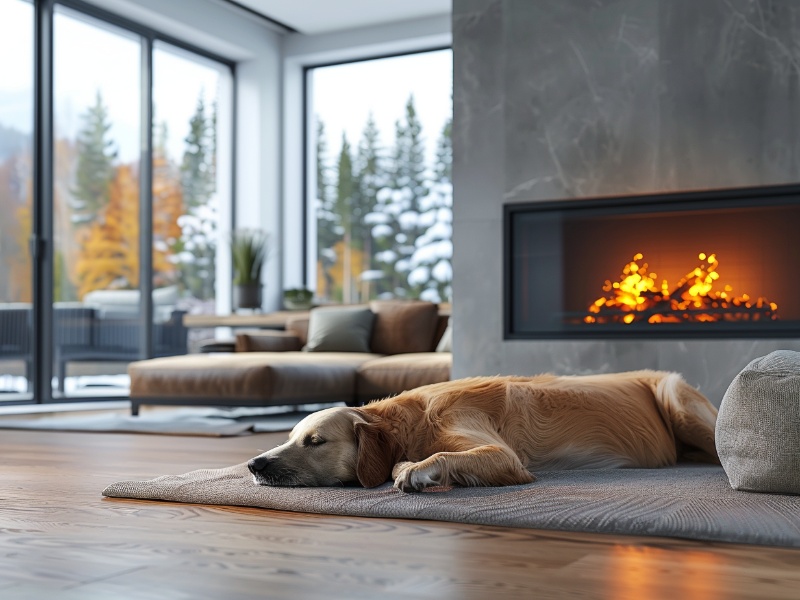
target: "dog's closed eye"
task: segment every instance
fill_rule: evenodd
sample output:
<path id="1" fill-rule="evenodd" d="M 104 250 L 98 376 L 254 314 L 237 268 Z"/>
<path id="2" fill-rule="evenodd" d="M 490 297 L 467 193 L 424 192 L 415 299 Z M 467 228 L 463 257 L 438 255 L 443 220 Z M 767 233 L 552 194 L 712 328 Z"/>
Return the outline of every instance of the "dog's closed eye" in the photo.
<path id="1" fill-rule="evenodd" d="M 326 440 L 315 434 L 311 434 L 304 437 L 303 442 L 303 447 L 313 447 L 320 446 L 326 442 Z"/>

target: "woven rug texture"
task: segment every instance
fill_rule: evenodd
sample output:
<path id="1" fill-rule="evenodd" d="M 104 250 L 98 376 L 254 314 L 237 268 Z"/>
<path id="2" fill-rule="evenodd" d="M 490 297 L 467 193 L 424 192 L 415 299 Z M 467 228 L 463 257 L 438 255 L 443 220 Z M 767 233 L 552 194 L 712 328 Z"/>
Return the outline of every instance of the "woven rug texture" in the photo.
<path id="1" fill-rule="evenodd" d="M 662 536 L 701 540 L 794 547 L 800 547 L 800 496 L 751 493 L 733 490 L 721 466 L 683 465 L 661 469 L 618 469 L 539 472 L 534 483 L 517 486 L 486 488 L 435 488 L 418 494 L 406 494 L 394 489 L 389 482 L 378 488 L 281 488 L 256 486 L 244 463 L 223 469 L 199 470 L 181 475 L 169 475 L 146 481 L 122 481 L 108 486 L 102 493 L 107 497 L 173 501 L 200 504 L 245 506 L 288 511 L 350 516 L 436 520 L 485 525 L 647 536 Z"/>

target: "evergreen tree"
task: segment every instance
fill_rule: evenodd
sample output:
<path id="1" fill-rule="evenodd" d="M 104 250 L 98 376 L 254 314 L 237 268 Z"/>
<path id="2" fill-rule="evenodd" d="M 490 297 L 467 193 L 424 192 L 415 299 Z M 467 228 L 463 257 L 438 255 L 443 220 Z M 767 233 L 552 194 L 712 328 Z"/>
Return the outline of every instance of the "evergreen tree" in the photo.
<path id="1" fill-rule="evenodd" d="M 438 180 L 446 179 L 447 181 L 452 182 L 452 164 L 453 158 L 452 135 L 452 118 L 448 118 L 444 126 L 437 144 L 436 167 L 436 175 Z"/>
<path id="2" fill-rule="evenodd" d="M 214 135 L 212 131 L 213 121 L 213 115 L 207 117 L 202 91 L 197 102 L 195 113 L 190 119 L 189 126 L 189 132 L 185 140 L 185 146 L 181 169 L 183 194 L 188 208 L 194 208 L 206 204 L 215 191 L 215 181 L 212 177 L 213 171 L 212 167 L 214 147 Z"/>
<path id="3" fill-rule="evenodd" d="M 218 212 L 215 200 L 216 182 L 214 173 L 215 157 L 213 124 L 216 120 L 214 115 L 207 116 L 203 95 L 201 91 L 195 112 L 191 118 L 189 132 L 185 140 L 185 148 L 180 170 L 183 201 L 187 213 L 181 217 L 182 237 L 177 246 L 182 285 L 196 298 L 203 300 L 213 299 L 215 293 L 216 243 Z"/>
<path id="4" fill-rule="evenodd" d="M 321 289 L 317 291 L 321 297 L 329 300 L 333 299 L 334 289 L 334 277 L 332 273 L 333 266 L 336 262 L 335 246 L 341 239 L 341 233 L 337 230 L 338 220 L 331 192 L 331 185 L 329 177 L 329 168 L 327 164 L 327 144 L 324 125 L 322 121 L 318 119 L 316 137 L 316 205 L 317 227 L 317 255 L 318 267 L 322 282 Z"/>
<path id="5" fill-rule="evenodd" d="M 363 251 L 364 271 L 360 274 L 362 285 L 362 301 L 369 299 L 369 283 L 375 278 L 374 247 L 372 233 L 374 223 L 370 223 L 370 216 L 374 215 L 374 211 L 377 204 L 377 195 L 379 190 L 386 185 L 385 161 L 380 152 L 379 143 L 379 131 L 372 115 L 370 112 L 358 149 L 355 162 L 355 168 L 357 184 L 357 196 L 358 212 L 357 221 L 354 225 L 354 240 L 358 248 Z"/>
<path id="6" fill-rule="evenodd" d="M 76 267 L 76 275 L 78 282 L 78 295 L 81 299 L 90 291 L 101 289 L 136 289 L 139 284 L 140 271 L 139 258 L 139 202 L 138 183 L 130 165 L 122 165 L 117 169 L 115 177 L 109 187 L 109 202 L 95 221 L 82 231 L 80 252 Z"/>
<path id="7" fill-rule="evenodd" d="M 73 198 L 73 220 L 77 223 L 87 223 L 96 219 L 109 200 L 109 187 L 114 175 L 114 163 L 118 155 L 113 142 L 108 136 L 111 125 L 108 120 L 108 112 L 103 103 L 101 94 L 98 89 L 94 106 L 90 107 L 82 117 L 83 127 L 77 136 L 78 156 L 75 178 L 75 186 L 71 191 Z"/>
<path id="8" fill-rule="evenodd" d="M 452 279 L 452 185 L 451 181 L 452 167 L 452 120 L 449 119 L 443 129 L 437 144 L 436 164 L 434 169 L 435 179 L 428 196 L 421 201 L 420 224 L 427 229 L 415 240 L 415 250 L 410 260 L 411 270 L 408 283 L 421 289 L 420 298 L 435 302 L 450 301 L 452 293 L 451 283 Z"/>
<path id="9" fill-rule="evenodd" d="M 355 202 L 357 186 L 353 171 L 352 159 L 350 146 L 344 133 L 342 139 L 342 144 L 337 163 L 337 176 L 336 197 L 334 207 L 334 211 L 337 216 L 343 238 L 342 259 L 343 272 L 342 277 L 342 302 L 347 303 L 353 302 L 353 227 L 357 219 Z"/>
<path id="10" fill-rule="evenodd" d="M 406 106 L 404 118 L 396 123 L 395 144 L 391 157 L 388 184 L 378 192 L 376 205 L 368 220 L 373 224 L 372 232 L 376 247 L 375 260 L 384 272 L 384 277 L 381 282 L 381 297 L 417 297 L 422 289 L 418 284 L 409 286 L 408 275 L 411 269 L 410 257 L 414 254 L 416 239 L 424 232 L 420 220 L 421 199 L 428 195 L 428 191 L 421 124 L 416 113 L 413 96 L 409 96 Z"/>

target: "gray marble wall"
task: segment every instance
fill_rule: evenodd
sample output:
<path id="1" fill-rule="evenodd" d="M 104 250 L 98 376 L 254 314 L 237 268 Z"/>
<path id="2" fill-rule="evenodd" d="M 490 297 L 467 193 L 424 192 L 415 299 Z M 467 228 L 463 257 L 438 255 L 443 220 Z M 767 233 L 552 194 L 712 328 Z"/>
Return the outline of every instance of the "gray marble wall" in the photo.
<path id="1" fill-rule="evenodd" d="M 503 203 L 796 182 L 800 179 L 800 44 L 800 1 L 785 0 L 453 0 L 454 94 L 454 375 L 608 372 L 644 368 L 677 370 L 718 404 L 731 379 L 748 361 L 780 347 L 800 351 L 800 340 L 574 341 L 504 341 L 502 326 L 502 207 Z"/>

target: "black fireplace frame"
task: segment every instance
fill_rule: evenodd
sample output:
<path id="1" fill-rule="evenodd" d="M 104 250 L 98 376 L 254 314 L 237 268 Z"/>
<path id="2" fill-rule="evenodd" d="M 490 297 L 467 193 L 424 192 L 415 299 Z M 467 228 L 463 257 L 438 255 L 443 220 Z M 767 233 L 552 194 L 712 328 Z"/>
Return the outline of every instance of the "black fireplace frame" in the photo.
<path id="1" fill-rule="evenodd" d="M 558 339 L 562 340 L 643 339 L 699 339 L 740 338 L 751 339 L 800 338 L 800 320 L 717 323 L 712 325 L 693 323 L 675 323 L 654 325 L 647 323 L 588 325 L 565 325 L 560 331 L 523 331 L 514 324 L 515 302 L 512 277 L 514 268 L 514 217 L 522 213 L 564 211 L 621 211 L 635 207 L 637 214 L 690 210 L 753 207 L 756 199 L 764 201 L 765 206 L 800 205 L 800 184 L 781 185 L 622 196 L 606 196 L 581 199 L 563 199 L 538 202 L 506 203 L 503 207 L 503 323 L 505 340 Z"/>

